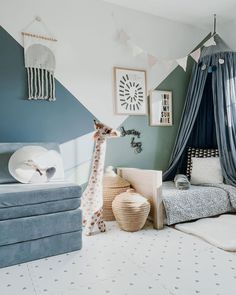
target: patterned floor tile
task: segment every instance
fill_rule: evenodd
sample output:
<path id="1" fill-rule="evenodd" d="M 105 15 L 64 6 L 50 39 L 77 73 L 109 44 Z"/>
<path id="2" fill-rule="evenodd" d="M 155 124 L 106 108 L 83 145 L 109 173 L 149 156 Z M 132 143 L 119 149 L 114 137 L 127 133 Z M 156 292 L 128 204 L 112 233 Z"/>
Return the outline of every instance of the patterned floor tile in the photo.
<path id="1" fill-rule="evenodd" d="M 216 248 L 196 237 L 189 235 L 168 227 L 160 231 L 154 230 L 149 223 L 142 231 L 131 233 L 120 230 L 115 222 L 107 223 L 108 229 L 106 233 L 93 235 L 89 237 L 83 236 L 83 250 L 43 259 L 16 266 L 0 269 L 0 293 L 6 295 L 79 295 L 95 294 L 128 295 L 146 295 L 150 294 L 167 295 L 189 295 L 195 294 L 206 295 L 210 294 L 217 295 L 234 295 L 236 287 L 236 255 Z"/>
<path id="2" fill-rule="evenodd" d="M 18 265 L 0 269 L 0 294 L 9 295 L 19 295 L 23 294 L 26 295 L 36 295 L 36 293 L 28 268 L 27 264 L 21 264 L 23 265 Z"/>

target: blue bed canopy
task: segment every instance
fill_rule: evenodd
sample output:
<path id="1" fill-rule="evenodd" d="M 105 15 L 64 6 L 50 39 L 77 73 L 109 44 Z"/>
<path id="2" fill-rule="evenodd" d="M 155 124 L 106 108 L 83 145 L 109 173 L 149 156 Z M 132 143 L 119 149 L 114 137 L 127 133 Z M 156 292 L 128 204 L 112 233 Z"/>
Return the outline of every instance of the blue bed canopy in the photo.
<path id="1" fill-rule="evenodd" d="M 217 33 L 212 34 L 216 44 L 209 47 L 203 47 L 199 61 L 194 66 L 187 94 L 183 112 L 177 136 L 169 163 L 169 167 L 163 176 L 164 180 L 172 180 L 177 173 L 185 173 L 186 163 L 186 156 L 188 147 L 203 148 L 219 148 L 220 160 L 225 183 L 236 186 L 236 52 L 232 51 L 220 37 Z"/>

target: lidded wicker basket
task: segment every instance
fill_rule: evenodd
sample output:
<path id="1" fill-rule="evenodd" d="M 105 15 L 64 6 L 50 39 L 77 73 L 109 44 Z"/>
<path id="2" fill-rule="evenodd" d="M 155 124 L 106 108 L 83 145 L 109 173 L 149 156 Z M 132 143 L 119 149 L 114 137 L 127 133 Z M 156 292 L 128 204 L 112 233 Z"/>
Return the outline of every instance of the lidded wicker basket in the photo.
<path id="1" fill-rule="evenodd" d="M 111 221 L 115 220 L 115 217 L 112 210 L 112 202 L 116 196 L 127 190 L 130 186 L 129 182 L 119 176 L 113 171 L 113 167 L 112 166 L 108 166 L 105 171 L 104 177 L 103 180 L 103 219 L 106 221 Z"/>
<path id="2" fill-rule="evenodd" d="M 121 229 L 131 232 L 137 231 L 142 229 L 147 219 L 148 215 L 150 211 L 150 204 L 148 200 L 144 197 L 139 194 L 132 189 L 130 189 L 125 192 L 117 196 L 114 200 L 112 204 L 112 208 L 116 219 Z"/>

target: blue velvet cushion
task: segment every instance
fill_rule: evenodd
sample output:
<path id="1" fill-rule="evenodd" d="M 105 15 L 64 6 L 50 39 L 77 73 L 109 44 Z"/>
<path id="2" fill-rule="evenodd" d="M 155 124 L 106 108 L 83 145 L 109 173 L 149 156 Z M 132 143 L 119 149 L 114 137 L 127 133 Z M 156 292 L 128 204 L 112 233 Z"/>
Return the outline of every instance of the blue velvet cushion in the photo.
<path id="1" fill-rule="evenodd" d="M 57 151 L 60 152 L 60 150 L 58 144 L 54 143 L 0 143 L 0 184 L 7 183 L 15 183 L 16 181 L 10 174 L 8 170 L 8 163 L 11 156 L 15 151 L 24 146 L 31 145 L 41 146 L 46 148 L 48 149 L 52 149 Z"/>
<path id="2" fill-rule="evenodd" d="M 26 145 L 40 145 L 49 149 L 59 150 L 58 144 L 38 143 L 1 143 L 0 146 L 0 248 L 0 267 L 3 267 L 36 259 L 80 249 L 82 245 L 82 211 L 78 208 L 80 205 L 81 187 L 74 184 L 65 183 L 33 184 L 18 184 L 11 176 L 8 171 L 8 162 L 11 155 L 18 149 Z"/>
<path id="3" fill-rule="evenodd" d="M 69 199 L 54 201 L 37 204 L 26 205 L 22 206 L 3 208 L 0 209 L 0 221 L 2 220 L 18 218 L 30 216 L 40 215 L 59 212 L 77 209 L 80 205 L 80 200 L 78 197 L 77 199 L 73 198 L 74 199 Z"/>
<path id="4" fill-rule="evenodd" d="M 82 232 L 81 230 L 75 231 L 52 236 L 48 237 L 44 237 L 39 239 L 31 240 L 10 245 L 0 246 L 0 268 L 33 260 L 41 258 L 64 253 L 81 249 L 82 245 Z"/>
<path id="5" fill-rule="evenodd" d="M 65 233 L 79 231 L 82 229 L 82 213 L 81 209 L 72 210 L 63 212 L 42 215 L 22 218 L 12 219 L 8 220 L 0 221 L 0 246 L 13 244 L 30 240 L 38 239 L 55 235 L 59 235 Z"/>
<path id="6" fill-rule="evenodd" d="M 80 205 L 81 187 L 77 185 L 68 183 L 33 184 L 18 184 L 4 184 L 0 185 L 0 220 L 11 218 L 15 218 L 35 215 L 53 213 L 53 212 L 64 211 L 78 208 Z"/>

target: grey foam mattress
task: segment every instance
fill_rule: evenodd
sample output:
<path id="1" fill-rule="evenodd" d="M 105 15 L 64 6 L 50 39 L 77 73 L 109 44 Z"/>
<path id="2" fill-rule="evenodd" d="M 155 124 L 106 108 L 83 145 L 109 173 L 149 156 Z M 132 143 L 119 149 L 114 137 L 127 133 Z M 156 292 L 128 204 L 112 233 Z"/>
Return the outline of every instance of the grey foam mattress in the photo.
<path id="1" fill-rule="evenodd" d="M 36 184 L 0 184 L 0 220 L 4 220 L 37 215 L 47 214 L 57 212 L 72 210 L 78 208 L 80 205 L 81 187 L 77 185 L 69 183 L 62 182 L 60 183 Z"/>
<path id="2" fill-rule="evenodd" d="M 166 216 L 166 221 L 167 225 L 169 225 L 181 222 L 193 220 L 201 218 L 213 216 L 233 211 L 227 191 L 221 188 L 217 187 L 199 186 L 191 185 L 191 188 L 188 190 L 179 190 L 175 188 L 174 182 L 163 182 L 163 188 L 162 192 L 163 200 Z"/>
<path id="3" fill-rule="evenodd" d="M 82 230 L 78 230 L 80 231 L 75 231 L 47 237 L 43 237 L 38 239 L 28 241 L 2 246 L 0 246 L 0 268 L 21 263 L 50 256 L 69 252 L 81 249 L 82 245 Z"/>
<path id="4" fill-rule="evenodd" d="M 71 232 L 80 231 L 82 230 L 82 212 L 80 208 L 75 210 L 48 214 L 41 216 L 35 216 L 12 219 L 0 221 L 0 247 L 3 246 L 17 243 L 27 241 L 58 235 Z"/>

